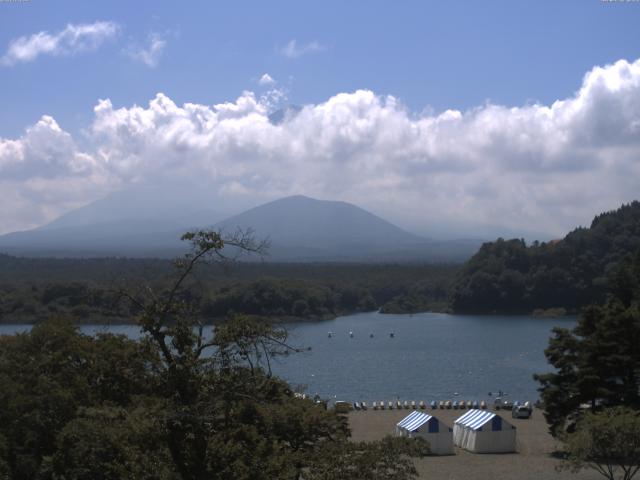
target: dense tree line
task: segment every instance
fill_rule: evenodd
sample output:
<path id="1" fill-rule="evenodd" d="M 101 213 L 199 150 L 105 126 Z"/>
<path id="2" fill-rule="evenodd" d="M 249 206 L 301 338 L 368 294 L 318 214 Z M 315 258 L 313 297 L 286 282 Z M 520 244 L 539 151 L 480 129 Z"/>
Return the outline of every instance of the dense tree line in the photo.
<path id="1" fill-rule="evenodd" d="M 458 267 L 454 265 L 362 264 L 284 264 L 239 262 L 229 268 L 219 265 L 205 265 L 187 284 L 191 302 L 199 308 L 202 315 L 210 319 L 222 318 L 229 311 L 267 317 L 273 321 L 283 320 L 328 318 L 347 313 L 375 310 L 382 307 L 383 311 L 400 313 L 446 308 L 447 291 Z M 52 315 L 66 315 L 82 323 L 107 323 L 130 322 L 138 312 L 130 303 L 123 302 L 119 292 L 136 290 L 142 285 L 161 292 L 169 282 L 172 270 L 171 262 L 163 260 L 135 259 L 53 259 L 19 258 L 0 255 L 0 323 L 32 323 L 43 320 Z"/>
<path id="2" fill-rule="evenodd" d="M 484 245 L 462 268 L 452 286 L 450 305 L 454 312 L 465 313 L 506 313 L 510 312 L 529 313 L 537 309 L 561 308 L 571 312 L 576 312 L 591 303 L 604 301 L 608 286 L 608 279 L 624 258 L 640 248 L 640 202 L 635 201 L 616 210 L 596 216 L 588 228 L 577 228 L 561 240 L 542 243 L 535 242 L 529 246 L 522 240 L 498 240 Z"/>

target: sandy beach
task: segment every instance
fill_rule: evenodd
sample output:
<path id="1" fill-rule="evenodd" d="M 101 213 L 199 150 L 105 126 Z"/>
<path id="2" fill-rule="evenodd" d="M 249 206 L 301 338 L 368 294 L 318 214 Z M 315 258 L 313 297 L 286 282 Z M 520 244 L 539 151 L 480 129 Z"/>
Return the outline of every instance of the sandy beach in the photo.
<path id="1" fill-rule="evenodd" d="M 548 432 L 546 423 L 541 411 L 535 409 L 531 419 L 512 419 L 510 410 L 496 412 L 517 428 L 517 453 L 505 454 L 474 454 L 456 447 L 455 455 L 438 457 L 432 456 L 415 461 L 421 479 L 440 480 L 483 480 L 487 479 L 498 480 L 506 479 L 533 480 L 583 479 L 588 480 L 602 478 L 594 471 L 583 471 L 577 474 L 566 471 L 556 471 L 556 467 L 562 462 L 552 456 L 558 445 Z M 349 422 L 354 440 L 376 440 L 394 432 L 396 423 L 409 414 L 411 410 L 393 410 L 375 411 L 371 409 L 365 411 L 354 411 L 349 414 Z M 452 427 L 455 420 L 467 410 L 430 410 L 425 410 L 446 424 Z"/>

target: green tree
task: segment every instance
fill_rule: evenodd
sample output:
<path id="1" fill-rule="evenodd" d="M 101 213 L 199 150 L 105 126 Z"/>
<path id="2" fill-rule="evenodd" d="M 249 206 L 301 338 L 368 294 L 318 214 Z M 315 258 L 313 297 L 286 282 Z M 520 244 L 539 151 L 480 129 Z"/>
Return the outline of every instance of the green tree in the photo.
<path id="1" fill-rule="evenodd" d="M 540 392 L 545 408 L 545 415 L 552 433 L 557 436 L 568 421 L 578 419 L 581 412 L 580 405 L 587 404 L 593 412 L 601 406 L 627 406 L 640 409 L 640 348 L 640 252 L 623 264 L 615 274 L 610 295 L 605 304 L 592 306 L 587 309 L 573 330 L 555 329 L 545 354 L 557 372 L 534 376 L 541 384 Z"/>
<path id="2" fill-rule="evenodd" d="M 589 412 L 578 422 L 575 432 L 563 436 L 567 458 L 563 467 L 577 472 L 586 468 L 594 469 L 609 480 L 631 480 L 640 470 L 640 412 L 624 407 L 607 408 L 596 414 Z"/>
<path id="3" fill-rule="evenodd" d="M 220 480 L 300 479 L 335 471 L 334 465 L 338 459 L 344 474 L 332 478 L 394 478 L 400 480 L 416 477 L 410 458 L 427 452 L 416 443 L 389 440 L 364 444 L 351 443 L 345 418 L 308 400 L 297 398 L 287 383 L 271 374 L 272 358 L 300 351 L 288 344 L 286 331 L 238 314 L 210 330 L 199 317 L 199 298 L 186 286 L 196 267 L 207 260 L 226 262 L 222 249 L 230 246 L 239 251 L 261 252 L 263 247 L 242 233 L 224 240 L 217 232 L 200 231 L 184 235 L 193 248 L 177 265 L 175 280 L 167 287 L 123 294 L 136 306 L 143 335 L 139 341 L 108 334 L 82 335 L 68 319 L 52 319 L 37 325 L 29 333 L 0 337 L 0 474 L 12 479 L 67 480 L 101 479 Z"/>
<path id="4" fill-rule="evenodd" d="M 168 450 L 175 470 L 183 480 L 218 479 L 241 479 L 301 478 L 320 465 L 327 469 L 335 459 L 324 454 L 331 444 L 339 450 L 350 448 L 348 428 L 342 418 L 306 400 L 295 398 L 288 385 L 272 375 L 270 365 L 272 357 L 299 351 L 287 343 L 286 331 L 243 316 L 236 316 L 226 323 L 216 326 L 212 336 L 207 337 L 204 326 L 188 298 L 184 296 L 183 285 L 199 263 L 209 260 L 226 261 L 222 249 L 230 246 L 240 251 L 262 253 L 264 245 L 256 243 L 251 236 L 241 232 L 229 239 L 223 239 L 218 232 L 200 231 L 186 234 L 182 237 L 191 243 L 192 251 L 176 264 L 178 277 L 171 287 L 147 300 L 127 294 L 142 312 L 139 322 L 158 352 L 161 362 L 158 393 L 164 403 L 165 410 L 161 418 L 161 427 L 165 433 Z M 401 463 L 401 455 L 418 455 L 422 452 L 398 447 L 389 451 L 385 458 L 395 458 Z M 412 478 L 412 470 L 400 470 L 394 479 Z M 360 448 L 378 451 L 383 447 L 374 443 Z"/>

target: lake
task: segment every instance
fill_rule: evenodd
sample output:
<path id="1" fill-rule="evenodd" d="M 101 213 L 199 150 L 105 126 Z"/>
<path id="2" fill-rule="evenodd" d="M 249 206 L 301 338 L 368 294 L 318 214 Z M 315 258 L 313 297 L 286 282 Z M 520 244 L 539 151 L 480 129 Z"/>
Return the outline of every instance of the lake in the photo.
<path id="1" fill-rule="evenodd" d="M 340 317 L 329 321 L 286 324 L 290 337 L 289 342 L 294 346 L 311 347 L 311 351 L 279 359 L 272 365 L 275 372 L 295 385 L 306 385 L 308 393 L 331 399 L 376 401 L 403 400 L 455 399 L 455 393 L 466 399 L 490 399 L 488 392 L 505 391 L 512 400 L 534 400 L 538 398 L 537 385 L 532 378 L 532 374 L 551 371 L 543 353 L 554 325 L 571 329 L 576 323 L 576 318 L 547 319 L 524 316 L 482 316 L 427 313 L 408 315 L 392 315 L 373 312 Z M 129 325 L 112 326 L 82 326 L 81 330 L 89 334 L 106 330 L 135 337 L 139 336 L 138 327 Z M 27 325 L 1 325 L 0 334 L 27 330 Z"/>

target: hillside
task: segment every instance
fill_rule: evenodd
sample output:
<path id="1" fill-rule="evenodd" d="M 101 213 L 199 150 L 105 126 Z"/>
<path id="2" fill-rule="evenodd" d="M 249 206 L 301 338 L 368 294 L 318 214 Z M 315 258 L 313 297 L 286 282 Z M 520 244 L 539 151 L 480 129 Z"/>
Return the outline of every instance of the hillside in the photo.
<path id="1" fill-rule="evenodd" d="M 610 276 L 622 260 L 640 249 L 640 202 L 635 201 L 616 210 L 601 214 L 595 217 L 589 228 L 577 228 L 560 240 L 544 243 L 535 242 L 529 246 L 522 240 L 506 240 L 502 239 L 482 245 L 480 249 L 463 267 L 452 286 L 450 302 L 451 309 L 457 313 L 486 313 L 531 312 L 537 309 L 561 308 L 573 313 L 588 304 L 604 300 Z"/>

